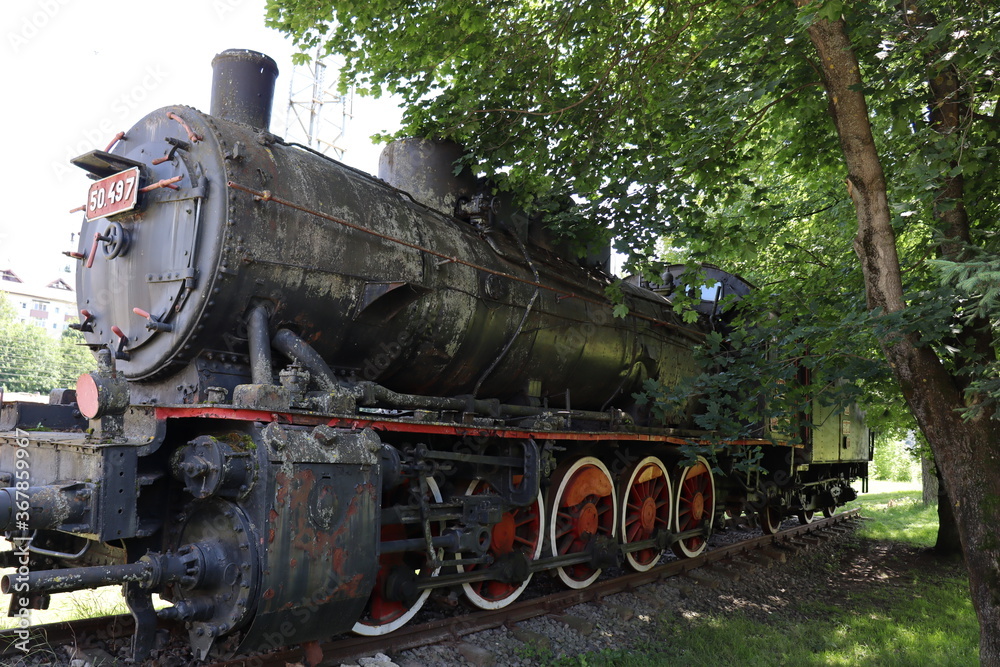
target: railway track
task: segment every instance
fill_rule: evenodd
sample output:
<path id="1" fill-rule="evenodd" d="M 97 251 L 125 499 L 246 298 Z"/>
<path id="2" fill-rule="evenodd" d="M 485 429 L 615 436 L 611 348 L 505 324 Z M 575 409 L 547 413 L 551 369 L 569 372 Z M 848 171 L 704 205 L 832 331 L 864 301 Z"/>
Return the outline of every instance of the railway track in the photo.
<path id="1" fill-rule="evenodd" d="M 545 615 L 558 614 L 575 605 L 599 600 L 610 595 L 634 590 L 651 583 L 685 575 L 698 582 L 700 573 L 694 572 L 717 564 L 783 560 L 788 550 L 807 547 L 843 533 L 843 527 L 859 519 L 859 510 L 855 509 L 805 525 L 795 526 L 772 535 L 765 535 L 714 548 L 697 557 L 670 561 L 645 572 L 631 573 L 597 582 L 584 589 L 566 590 L 516 602 L 499 610 L 472 612 L 422 623 L 409 624 L 390 634 L 372 637 L 347 636 L 305 646 L 292 647 L 265 654 L 236 658 L 215 663 L 210 667 L 284 667 L 289 664 L 336 665 L 380 652 L 391 653 L 458 639 L 463 636 Z M 37 650 L 48 650 L 101 640 L 127 640 L 135 626 L 129 614 L 36 626 L 32 627 L 28 645 Z M 0 631 L 0 654 L 5 665 L 14 657 L 25 653 L 15 645 L 21 638 L 12 630 Z M 23 664 L 50 664 L 25 660 Z"/>

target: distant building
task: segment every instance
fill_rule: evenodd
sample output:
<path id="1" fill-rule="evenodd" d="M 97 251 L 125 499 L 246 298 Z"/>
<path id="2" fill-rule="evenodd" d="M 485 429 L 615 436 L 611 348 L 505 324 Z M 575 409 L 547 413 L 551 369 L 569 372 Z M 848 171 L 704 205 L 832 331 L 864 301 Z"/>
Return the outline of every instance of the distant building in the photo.
<path id="1" fill-rule="evenodd" d="M 70 324 L 78 321 L 78 312 L 75 293 L 73 288 L 67 279 L 59 278 L 43 285 L 27 283 L 22 280 L 11 269 L 2 269 L 0 273 L 0 289 L 14 308 L 17 321 L 37 326 L 43 329 L 54 338 L 60 338 L 62 333 Z"/>

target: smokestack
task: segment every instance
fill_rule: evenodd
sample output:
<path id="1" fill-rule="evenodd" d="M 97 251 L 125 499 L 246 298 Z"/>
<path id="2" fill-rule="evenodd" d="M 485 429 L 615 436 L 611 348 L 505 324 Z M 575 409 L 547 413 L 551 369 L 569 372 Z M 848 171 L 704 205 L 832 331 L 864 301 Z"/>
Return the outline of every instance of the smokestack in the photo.
<path id="1" fill-rule="evenodd" d="M 274 60 L 264 54 L 244 49 L 229 49 L 215 56 L 212 62 L 213 72 L 211 115 L 259 129 L 269 129 L 275 82 L 279 71 Z"/>

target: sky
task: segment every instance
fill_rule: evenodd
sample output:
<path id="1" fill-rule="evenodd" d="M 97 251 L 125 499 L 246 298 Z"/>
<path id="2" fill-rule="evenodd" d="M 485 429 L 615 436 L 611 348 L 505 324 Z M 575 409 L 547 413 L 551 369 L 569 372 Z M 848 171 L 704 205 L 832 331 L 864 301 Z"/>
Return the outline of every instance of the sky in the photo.
<path id="1" fill-rule="evenodd" d="M 60 252 L 77 249 L 71 235 L 80 229 L 83 214 L 68 212 L 84 203 L 90 180 L 68 160 L 96 148 L 104 150 L 118 131 L 126 131 L 145 114 L 167 105 L 184 104 L 209 112 L 213 55 L 230 48 L 254 49 L 273 57 L 279 69 L 271 131 L 285 137 L 294 47 L 282 34 L 264 27 L 265 0 L 172 0 L 167 3 L 131 0 L 7 0 L 0 24 L 0 54 L 4 83 L 0 114 L 4 150 L 0 168 L 4 193 L 0 216 L 0 268 L 11 268 L 25 280 L 46 282 L 65 275 L 61 269 L 72 262 Z M 374 174 L 381 146 L 373 146 L 369 138 L 376 133 L 397 130 L 400 112 L 391 102 L 355 97 L 346 133 L 344 162 Z M 327 106 L 324 113 L 341 110 Z"/>

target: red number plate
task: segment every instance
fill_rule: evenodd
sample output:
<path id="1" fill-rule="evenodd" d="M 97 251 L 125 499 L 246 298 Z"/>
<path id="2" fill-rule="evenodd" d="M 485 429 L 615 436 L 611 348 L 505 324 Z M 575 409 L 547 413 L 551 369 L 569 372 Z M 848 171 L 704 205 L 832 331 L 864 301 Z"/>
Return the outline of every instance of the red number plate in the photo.
<path id="1" fill-rule="evenodd" d="M 136 207 L 138 198 L 139 182 L 139 171 L 138 166 L 94 182 L 89 189 L 86 210 L 86 219 L 89 221 L 130 210 Z"/>

